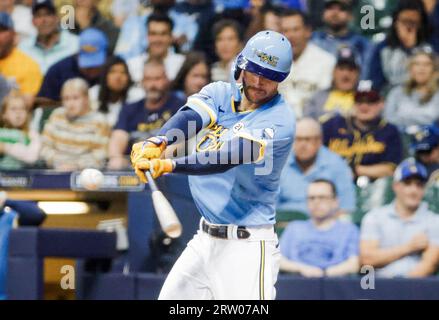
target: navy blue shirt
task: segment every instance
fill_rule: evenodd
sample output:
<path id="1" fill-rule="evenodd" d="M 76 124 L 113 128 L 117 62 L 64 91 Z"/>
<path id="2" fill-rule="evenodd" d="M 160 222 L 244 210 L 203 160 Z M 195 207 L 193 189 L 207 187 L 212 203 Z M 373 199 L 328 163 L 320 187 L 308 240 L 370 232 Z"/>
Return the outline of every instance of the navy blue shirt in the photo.
<path id="1" fill-rule="evenodd" d="M 399 164 L 402 159 L 403 148 L 401 139 L 397 127 L 380 118 L 375 123 L 369 131 L 363 131 L 356 127 L 352 117 L 345 117 L 337 114 L 322 124 L 324 135 L 324 144 L 332 151 L 343 157 L 349 162 L 351 166 L 360 165 L 372 165 L 386 163 L 390 163 L 395 165 Z"/>
<path id="2" fill-rule="evenodd" d="M 50 67 L 45 76 L 43 80 L 43 83 L 37 96 L 51 99 L 56 101 L 60 101 L 61 99 L 60 95 L 62 86 L 67 80 L 78 77 L 83 79 L 88 82 L 89 86 L 91 87 L 97 83 L 99 79 L 91 80 L 86 78 L 81 74 L 78 63 L 77 59 L 77 55 L 73 55 L 68 57 L 61 60 L 55 64 Z"/>
<path id="3" fill-rule="evenodd" d="M 164 124 L 168 120 L 178 111 L 178 109 L 184 105 L 186 101 L 182 99 L 174 93 L 171 93 L 165 103 L 159 110 L 153 111 L 147 110 L 145 107 L 145 98 L 137 102 L 123 106 L 119 115 L 119 117 L 114 129 L 124 130 L 130 134 L 130 140 L 129 149 L 133 143 L 143 140 L 155 135 Z"/>

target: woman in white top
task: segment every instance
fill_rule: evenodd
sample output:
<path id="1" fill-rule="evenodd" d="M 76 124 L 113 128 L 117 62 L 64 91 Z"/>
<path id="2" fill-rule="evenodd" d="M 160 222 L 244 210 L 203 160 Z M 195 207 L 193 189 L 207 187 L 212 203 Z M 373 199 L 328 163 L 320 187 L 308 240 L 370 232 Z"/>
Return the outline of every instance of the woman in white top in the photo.
<path id="1" fill-rule="evenodd" d="M 113 127 L 117 121 L 121 109 L 123 105 L 135 102 L 143 99 L 145 94 L 143 88 L 139 88 L 134 86 L 130 76 L 126 62 L 121 58 L 116 56 L 112 56 L 108 60 L 104 68 L 101 78 L 100 84 L 93 87 L 89 90 L 89 95 L 92 102 L 92 108 L 106 115 L 110 127 Z"/>

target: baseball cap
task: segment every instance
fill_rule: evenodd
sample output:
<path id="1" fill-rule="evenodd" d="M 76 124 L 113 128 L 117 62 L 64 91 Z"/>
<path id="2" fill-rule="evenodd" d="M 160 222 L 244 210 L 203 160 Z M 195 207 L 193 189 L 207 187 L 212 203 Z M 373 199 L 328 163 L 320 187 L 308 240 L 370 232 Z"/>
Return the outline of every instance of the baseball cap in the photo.
<path id="1" fill-rule="evenodd" d="M 352 1 L 350 0 L 325 0 L 324 7 L 325 9 L 334 4 L 339 4 L 345 10 L 351 10 L 352 8 Z"/>
<path id="2" fill-rule="evenodd" d="M 56 9 L 55 6 L 51 0 L 34 0 L 32 3 L 32 12 L 33 16 L 40 8 L 47 8 L 51 12 L 55 14 L 56 13 Z"/>
<path id="3" fill-rule="evenodd" d="M 0 12 L 0 28 L 5 29 L 14 29 L 14 25 L 13 21 L 11 17 L 8 13 L 4 12 Z"/>
<path id="4" fill-rule="evenodd" d="M 429 151 L 438 146 L 439 144 L 439 128 L 435 125 L 428 125 L 424 126 L 420 126 L 417 131 L 413 135 L 413 141 L 412 146 L 415 152 Z"/>
<path id="5" fill-rule="evenodd" d="M 361 80 L 359 83 L 357 90 L 355 94 L 355 102 L 375 103 L 381 100 L 381 97 L 379 91 L 373 88 L 373 84 L 371 80 Z"/>
<path id="6" fill-rule="evenodd" d="M 354 52 L 350 47 L 343 47 L 338 50 L 336 66 L 347 65 L 357 69 L 361 68 L 360 67 L 360 65 Z"/>
<path id="7" fill-rule="evenodd" d="M 79 54 L 78 63 L 80 68 L 90 68 L 102 66 L 105 63 L 107 56 L 108 41 L 106 35 L 101 31 L 95 28 L 88 28 L 83 31 L 80 35 L 80 50 Z"/>
<path id="8" fill-rule="evenodd" d="M 399 164 L 394 173 L 394 177 L 393 178 L 394 182 L 400 182 L 408 179 L 414 177 L 416 177 L 425 182 L 428 180 L 428 175 L 427 170 L 424 165 L 418 162 L 413 158 L 408 158 Z"/>

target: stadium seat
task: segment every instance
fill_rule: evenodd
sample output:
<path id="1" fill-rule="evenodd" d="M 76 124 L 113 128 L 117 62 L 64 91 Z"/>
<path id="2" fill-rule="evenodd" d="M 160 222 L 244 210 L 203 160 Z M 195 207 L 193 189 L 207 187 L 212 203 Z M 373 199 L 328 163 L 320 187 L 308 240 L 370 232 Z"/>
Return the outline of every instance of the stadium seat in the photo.
<path id="1" fill-rule="evenodd" d="M 361 221 L 365 214 L 371 210 L 387 204 L 391 202 L 394 198 L 394 194 L 392 188 L 392 177 L 386 177 L 370 182 L 363 186 L 356 186 L 356 191 L 357 205 L 355 210 L 352 216 L 352 220 L 354 224 L 361 225 Z"/>

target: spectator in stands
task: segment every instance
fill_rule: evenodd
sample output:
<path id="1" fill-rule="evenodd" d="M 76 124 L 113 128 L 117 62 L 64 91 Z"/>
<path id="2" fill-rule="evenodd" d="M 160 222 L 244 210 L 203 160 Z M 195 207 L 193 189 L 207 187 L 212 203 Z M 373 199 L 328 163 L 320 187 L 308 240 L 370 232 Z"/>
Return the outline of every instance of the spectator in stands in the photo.
<path id="1" fill-rule="evenodd" d="M 18 225 L 23 226 L 37 226 L 41 225 L 44 221 L 46 217 L 46 213 L 41 209 L 37 205 L 37 204 L 31 201 L 13 200 L 9 198 L 7 192 L 0 190 L 0 218 L 5 212 L 6 208 L 12 209 L 18 216 Z"/>
<path id="2" fill-rule="evenodd" d="M 128 18 L 135 17 L 140 9 L 140 0 L 113 0 L 111 7 L 111 11 L 113 18 L 113 22 L 116 27 L 120 28 L 126 20 Z"/>
<path id="3" fill-rule="evenodd" d="M 31 9 L 25 5 L 16 3 L 19 1 L 13 0 L 2 0 L 0 3 L 0 12 L 5 12 L 9 14 L 12 18 L 17 36 L 17 40 L 20 41 L 36 35 L 37 32 L 35 28 L 32 24 L 32 16 Z"/>
<path id="4" fill-rule="evenodd" d="M 199 29 L 196 19 L 198 13 L 194 14 L 187 12 L 177 11 L 175 5 L 176 0 L 150 0 L 149 3 L 152 7 L 152 11 L 148 11 L 139 15 L 127 18 L 121 29 L 116 47 L 115 53 L 121 56 L 125 59 L 130 59 L 144 53 L 149 46 L 150 36 L 147 37 L 149 25 L 148 20 L 151 15 L 163 15 L 167 16 L 171 19 L 173 28 L 171 28 L 172 34 L 170 43 L 180 47 L 184 51 L 190 51 L 193 45 L 194 40 L 198 33 Z M 172 74 L 167 75 L 171 76 Z"/>
<path id="5" fill-rule="evenodd" d="M 85 80 L 79 78 L 75 78 L 66 81 L 63 86 L 61 91 L 62 101 L 62 107 L 55 109 L 52 113 L 48 121 L 45 125 L 43 133 L 43 145 L 41 153 L 41 157 L 46 163 L 48 167 L 60 171 L 69 171 L 78 170 L 86 168 L 99 168 L 103 167 L 107 156 L 107 146 L 110 133 L 110 129 L 107 123 L 105 116 L 97 112 L 91 111 L 88 93 L 88 86 Z"/>
<path id="6" fill-rule="evenodd" d="M 280 242 L 281 257 L 280 270 L 295 273 L 299 273 L 305 277 L 342 276 L 359 272 L 359 251 L 358 247 L 359 239 L 359 232 L 357 227 L 350 222 L 338 220 L 336 214 L 339 206 L 336 187 L 330 180 L 319 179 L 310 183 L 307 189 L 307 202 L 311 219 L 306 221 L 294 221 L 289 224 L 283 233 Z"/>
<path id="7" fill-rule="evenodd" d="M 246 31 L 246 35 L 245 39 L 247 40 L 256 33 L 260 31 L 266 30 L 270 30 L 278 32 L 281 32 L 281 26 L 280 22 L 281 18 L 281 13 L 282 9 L 280 7 L 274 6 L 269 2 L 257 0 L 255 1 L 251 1 L 251 6 L 249 9 L 251 17 L 250 23 Z"/>
<path id="8" fill-rule="evenodd" d="M 253 33 L 254 34 L 260 31 L 265 30 L 270 30 L 278 32 L 281 32 L 281 13 L 282 9 L 278 7 L 274 6 L 264 6 L 266 7 L 262 7 L 261 14 L 262 12 L 262 28 Z"/>
<path id="9" fill-rule="evenodd" d="M 116 27 L 111 21 L 104 18 L 97 7 L 98 0 L 74 0 L 73 2 L 75 17 L 75 21 L 74 28 L 69 30 L 78 36 L 85 30 L 91 28 L 95 28 L 103 32 L 106 36 L 108 40 L 108 53 L 113 53 L 114 52 L 119 33 L 119 28 Z"/>
<path id="10" fill-rule="evenodd" d="M 329 89 L 319 91 L 313 96 L 304 109 L 304 115 L 317 119 L 328 113 L 337 112 L 344 114 L 351 112 L 354 104 L 354 98 L 360 75 L 360 66 L 353 52 L 348 46 L 340 50 L 335 68 L 334 67 L 332 87 Z"/>
<path id="11" fill-rule="evenodd" d="M 190 0 L 188 1 L 178 2 L 174 7 L 176 12 L 185 14 L 189 16 L 195 17 L 195 21 L 198 29 L 192 45 L 188 42 L 185 47 L 191 48 L 192 51 L 203 51 L 206 55 L 209 62 L 214 61 L 215 57 L 214 41 L 213 39 L 212 28 L 214 24 L 218 19 L 215 14 L 214 5 L 212 0 Z M 177 25 L 173 30 L 179 29 Z"/>
<path id="12" fill-rule="evenodd" d="M 185 61 L 175 79 L 172 84 L 172 90 L 176 92 L 182 100 L 184 100 L 191 95 L 197 93 L 206 85 L 211 82 L 210 79 L 210 70 L 205 55 L 201 52 L 192 52 L 187 55 Z"/>
<path id="13" fill-rule="evenodd" d="M 126 62 L 122 58 L 115 56 L 111 56 L 107 61 L 103 69 L 99 84 L 92 87 L 89 91 L 90 100 L 92 101 L 92 108 L 106 115 L 109 126 L 112 127 L 116 124 L 120 111 L 123 105 L 132 103 L 141 100 L 144 96 L 144 90 L 133 85 Z"/>
<path id="14" fill-rule="evenodd" d="M 331 84 L 333 70 L 336 62 L 335 58 L 330 54 L 309 41 L 312 33 L 311 27 L 307 16 L 303 12 L 291 9 L 285 11 L 281 19 L 281 26 L 282 32 L 288 39 L 294 49 L 292 71 L 289 75 L 279 86 L 279 91 L 283 96 L 288 104 L 295 112 L 298 117 L 302 116 L 304 107 L 315 92 L 329 88 Z"/>
<path id="15" fill-rule="evenodd" d="M 362 66 L 365 61 L 370 49 L 370 44 L 368 39 L 352 31 L 349 26 L 353 18 L 352 11 L 352 0 L 325 0 L 325 4 L 323 14 L 323 20 L 324 26 L 322 30 L 314 32 L 312 39 L 312 42 L 318 46 L 336 56 L 339 49 L 346 46 L 350 47 L 360 59 Z"/>
<path id="16" fill-rule="evenodd" d="M 47 72 L 48 68 L 57 62 L 71 55 L 76 54 L 79 50 L 79 38 L 66 30 L 63 30 L 60 26 L 60 21 L 57 15 L 55 6 L 51 0 L 38 1 L 34 0 L 32 8 L 32 12 L 33 16 L 32 21 L 37 30 L 37 35 L 28 38 L 20 42 L 20 49 L 33 58 L 39 65 L 43 74 Z"/>
<path id="17" fill-rule="evenodd" d="M 19 90 L 23 94 L 25 95 L 29 106 L 32 104 L 34 96 L 36 95 L 40 87 L 42 79 L 42 75 L 38 64 L 30 57 L 19 49 L 15 47 L 15 42 L 16 36 L 13 22 L 9 14 L 4 12 L 0 12 L 0 74 L 6 78 L 12 87 Z"/>
<path id="18" fill-rule="evenodd" d="M 426 277 L 435 273 L 439 262 L 439 216 L 428 210 L 428 205 L 422 202 L 425 191 L 425 186 L 427 179 L 427 173 L 425 167 L 411 159 L 407 159 L 399 165 L 395 172 L 393 187 L 395 194 L 395 201 L 390 204 L 367 213 L 362 222 L 361 231 L 360 256 L 361 264 L 370 265 L 376 268 L 376 275 L 380 277 Z"/>
<path id="19" fill-rule="evenodd" d="M 108 42 L 106 36 L 100 31 L 94 28 L 90 28 L 83 31 L 80 35 L 80 49 L 79 53 L 68 57 L 54 64 L 47 72 L 44 78 L 37 100 L 37 104 L 59 105 L 61 88 L 66 81 L 73 78 L 81 78 L 87 81 L 88 85 L 91 86 L 98 84 L 100 76 L 107 58 L 107 54 Z"/>
<path id="20" fill-rule="evenodd" d="M 185 101 L 180 99 L 176 94 L 169 91 L 170 82 L 166 74 L 164 63 L 154 60 L 145 63 L 143 84 L 146 94 L 146 98 L 137 102 L 123 107 L 113 131 L 111 137 L 109 145 L 109 159 L 108 168 L 114 170 L 124 169 L 130 166 L 129 160 L 127 157 L 133 143 L 146 139 L 154 135 L 162 126 L 180 107 L 184 105 Z"/>
<path id="21" fill-rule="evenodd" d="M 212 81 L 222 81 L 229 82 L 231 65 L 236 56 L 242 50 L 242 30 L 240 25 L 236 21 L 223 19 L 217 22 L 213 27 L 213 31 L 215 42 L 215 52 L 218 57 L 218 61 L 214 63 L 211 68 Z"/>
<path id="22" fill-rule="evenodd" d="M 439 127 L 436 125 L 430 125 L 426 126 L 420 126 L 413 136 L 413 141 L 412 146 L 416 160 L 425 166 L 429 177 L 433 174 L 437 175 L 436 174 L 437 170 L 439 170 Z"/>
<path id="23" fill-rule="evenodd" d="M 439 120 L 439 89 L 437 60 L 432 47 L 422 47 L 414 50 L 412 55 L 409 60 L 409 80 L 403 85 L 397 86 L 391 90 L 386 100 L 384 115 L 388 121 L 396 125 L 403 131 L 407 128 L 414 125 L 427 125 Z"/>
<path id="24" fill-rule="evenodd" d="M 381 114 L 384 107 L 384 103 L 379 93 L 372 89 L 371 81 L 360 81 L 359 87 L 356 93 L 354 107 L 352 115 L 343 116 L 339 114 L 335 114 L 323 123 L 324 143 L 331 150 L 337 153 L 346 159 L 350 165 L 354 173 L 354 177 L 365 176 L 371 179 L 375 179 L 392 175 L 395 168 L 402 159 L 402 142 L 397 128 L 382 118 Z"/>
<path id="25" fill-rule="evenodd" d="M 285 210 L 304 213 L 308 214 L 306 199 L 306 194 L 308 186 L 311 182 L 317 179 L 327 179 L 335 183 L 340 201 L 340 210 L 344 213 L 352 212 L 355 208 L 355 192 L 351 170 L 345 161 L 341 157 L 322 146 L 322 130 L 320 125 L 316 120 L 309 118 L 302 118 L 297 123 L 295 141 L 293 145 L 293 150 L 281 175 L 280 192 L 277 208 L 280 210 Z"/>
<path id="26" fill-rule="evenodd" d="M 148 50 L 139 55 L 128 60 L 128 64 L 131 76 L 135 83 L 140 83 L 143 78 L 143 67 L 146 61 L 153 60 L 162 61 L 165 66 L 168 79 L 173 80 L 180 69 L 185 59 L 184 55 L 173 52 L 171 48 L 173 39 L 172 37 L 173 23 L 171 19 L 167 15 L 161 14 L 153 14 L 148 17 L 147 25 L 148 31 Z"/>
<path id="27" fill-rule="evenodd" d="M 38 159 L 41 146 L 41 140 L 39 134 L 33 130 L 29 130 L 29 126 L 31 114 L 29 111 L 25 98 L 16 91 L 12 91 L 5 99 L 0 107 L 0 170 L 18 170 L 24 168 L 25 166 L 34 164 Z"/>
<path id="28" fill-rule="evenodd" d="M 377 44 L 371 51 L 370 58 L 367 64 L 366 78 L 372 80 L 375 88 L 387 92 L 394 86 L 403 84 L 408 78 L 408 69 L 407 71 L 408 60 L 412 50 L 419 46 L 425 45 L 429 38 L 429 24 L 427 15 L 422 0 L 400 0 L 397 8 L 393 15 L 393 23 L 385 40 Z"/>

